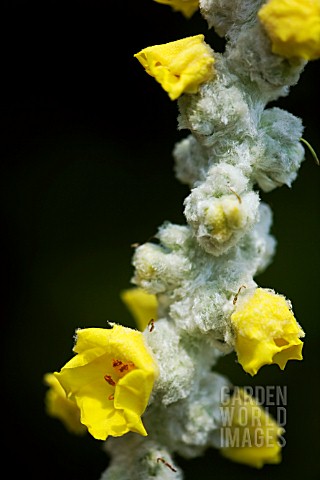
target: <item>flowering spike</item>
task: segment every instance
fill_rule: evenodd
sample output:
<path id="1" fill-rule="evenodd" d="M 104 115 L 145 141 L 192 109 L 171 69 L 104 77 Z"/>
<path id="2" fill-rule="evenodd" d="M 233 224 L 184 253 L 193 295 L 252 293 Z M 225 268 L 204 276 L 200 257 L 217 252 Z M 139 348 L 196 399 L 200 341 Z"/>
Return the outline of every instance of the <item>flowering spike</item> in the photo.
<path id="1" fill-rule="evenodd" d="M 134 243 L 132 283 L 137 287 L 122 292 L 121 297 L 137 322 L 141 332 L 112 324 L 111 329 L 91 328 L 78 331 L 74 351 L 77 355 L 55 374 L 62 386 L 67 399 L 77 406 L 81 421 L 95 438 L 104 440 L 110 435 L 122 439 L 108 439 L 104 448 L 111 456 L 110 468 L 100 478 L 151 478 L 161 480 L 174 476 L 176 480 L 182 480 L 182 472 L 173 462 L 173 454 L 188 458 L 202 455 L 207 447 L 218 447 L 226 458 L 256 468 L 281 461 L 280 426 L 249 397 L 242 393 L 221 408 L 235 409 L 229 430 L 241 433 L 241 444 L 234 445 L 228 440 L 219 443 L 222 390 L 231 387 L 229 380 L 214 371 L 218 358 L 235 350 L 244 371 L 254 376 L 263 365 L 275 363 L 283 370 L 290 359 L 301 360 L 304 332 L 293 316 L 290 302 L 272 291 L 257 286 L 255 278 L 269 266 L 275 252 L 276 241 L 271 233 L 272 209 L 260 199 L 260 189 L 265 193 L 283 185 L 291 186 L 304 159 L 306 142 L 302 140 L 304 127 L 301 119 L 270 103 L 288 94 L 289 88 L 297 83 L 307 60 L 318 56 L 319 0 L 270 0 L 261 8 L 265 0 L 199 0 L 200 13 L 226 42 L 225 52 L 214 53 L 201 34 L 143 49 L 134 56 L 163 88 L 172 100 L 178 99 L 178 130 L 189 130 L 188 135 L 176 144 L 173 151 L 176 177 L 191 189 L 183 204 L 186 224 L 180 226 L 165 221 L 155 234 L 142 244 Z M 185 13 L 194 3 L 190 0 L 160 0 Z"/>

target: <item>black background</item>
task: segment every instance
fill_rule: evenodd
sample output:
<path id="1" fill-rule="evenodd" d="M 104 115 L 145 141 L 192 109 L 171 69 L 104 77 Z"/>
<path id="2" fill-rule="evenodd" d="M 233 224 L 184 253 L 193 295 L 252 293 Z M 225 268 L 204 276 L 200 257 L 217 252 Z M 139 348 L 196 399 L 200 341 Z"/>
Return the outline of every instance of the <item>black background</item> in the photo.
<path id="1" fill-rule="evenodd" d="M 27 474 L 36 479 L 98 480 L 108 461 L 100 442 L 90 437 L 78 438 L 67 433 L 58 421 L 46 416 L 43 405 L 45 390 L 42 380 L 44 372 L 60 369 L 71 356 L 74 330 L 79 327 L 106 326 L 107 320 L 133 326 L 132 320 L 119 297 L 119 291 L 130 286 L 132 243 L 147 241 L 165 220 L 184 224 L 183 201 L 189 190 L 174 178 L 172 151 L 175 142 L 189 133 L 177 131 L 177 106 L 132 56 L 142 48 L 201 33 L 216 51 L 223 49 L 223 41 L 210 32 L 198 11 L 189 21 L 166 6 L 147 0 L 118 2 L 102 1 L 12 1 L 1 2 L 1 176 L 0 181 L 2 237 L 2 434 L 4 445 L 2 467 L 8 466 L 7 478 Z M 259 471 L 224 460 L 216 450 L 209 450 L 204 457 L 189 461 L 178 459 L 187 480 L 199 477 L 203 480 L 229 478 L 263 479 L 302 478 L 313 480 L 319 478 L 319 294 L 319 169 L 308 151 L 292 189 L 284 187 L 260 196 L 271 205 L 274 212 L 273 232 L 279 242 L 273 264 L 257 280 L 259 285 L 273 288 L 292 300 L 296 317 L 306 332 L 303 362 L 290 362 L 283 373 L 276 366 L 264 367 L 254 379 L 245 374 L 232 354 L 220 361 L 217 368 L 237 385 L 279 385 L 288 387 L 286 438 L 282 465 L 268 466 Z M 308 64 L 298 84 L 277 105 L 302 118 L 305 128 L 304 136 L 320 153 L 319 122 L 319 60 Z"/>

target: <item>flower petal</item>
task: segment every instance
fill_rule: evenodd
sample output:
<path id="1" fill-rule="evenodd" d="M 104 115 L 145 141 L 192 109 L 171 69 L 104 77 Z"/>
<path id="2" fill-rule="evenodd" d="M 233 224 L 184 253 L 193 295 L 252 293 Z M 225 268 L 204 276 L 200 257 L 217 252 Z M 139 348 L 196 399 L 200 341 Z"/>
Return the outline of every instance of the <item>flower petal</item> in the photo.
<path id="1" fill-rule="evenodd" d="M 106 393 L 106 386 L 101 382 L 92 383 L 84 388 L 76 395 L 75 399 L 81 411 L 81 422 L 86 425 L 90 434 L 96 439 L 105 440 L 109 435 L 116 436 L 120 436 L 128 432 L 129 430 L 124 414 L 122 410 L 116 410 L 113 405 L 113 401 L 109 399 L 108 391 Z"/>
<path id="2" fill-rule="evenodd" d="M 257 468 L 261 468 L 265 463 L 272 464 L 280 463 L 281 459 L 281 447 L 279 443 L 278 438 L 284 431 L 271 416 L 268 412 L 263 409 L 252 397 L 241 388 L 236 388 L 234 395 L 225 402 L 221 408 L 224 412 L 223 417 L 229 420 L 223 422 L 221 433 L 221 437 L 226 445 L 221 448 L 221 454 L 232 461 L 242 463 Z"/>
<path id="3" fill-rule="evenodd" d="M 45 400 L 46 410 L 47 414 L 60 420 L 64 425 L 67 430 L 76 435 L 82 435 L 87 432 L 87 428 L 80 421 L 80 411 L 76 403 L 68 399 L 64 390 L 59 382 L 51 372 L 44 375 L 44 383 L 49 387 L 50 387 L 46 393 Z"/>
<path id="4" fill-rule="evenodd" d="M 276 363 L 283 369 L 289 359 L 302 360 L 302 354 L 301 353 L 303 344 L 299 337 L 304 337 L 304 332 L 294 317 L 288 303 L 283 296 L 276 294 L 268 289 L 257 288 L 254 293 L 249 299 L 245 298 L 232 315 L 231 321 L 236 334 L 235 349 L 237 353 L 238 360 L 246 372 L 254 376 L 262 366 L 268 364 Z"/>
<path id="5" fill-rule="evenodd" d="M 146 70 L 147 73 L 155 78 L 161 85 L 164 90 L 168 93 L 171 100 L 176 100 L 182 93 L 197 93 L 201 84 L 210 80 L 214 74 L 213 67 L 214 60 L 212 50 L 204 41 L 204 35 L 200 34 L 195 36 L 189 37 L 165 44 L 148 47 L 134 55 Z"/>
<path id="6" fill-rule="evenodd" d="M 198 10 L 199 6 L 199 0 L 154 0 L 158 3 L 164 4 L 166 5 L 170 5 L 174 11 L 179 11 L 187 18 L 189 18 Z"/>
<path id="7" fill-rule="evenodd" d="M 55 377 L 60 382 L 69 400 L 75 402 L 81 412 L 81 421 L 95 438 L 105 440 L 109 435 L 116 436 L 122 435 L 130 431 L 138 432 L 142 435 L 147 435 L 140 417 L 146 408 L 158 370 L 154 359 L 148 349 L 141 332 L 112 323 L 112 328 L 108 329 L 90 328 L 77 331 L 76 345 L 73 350 L 78 353 L 59 372 L 55 372 Z"/>
<path id="8" fill-rule="evenodd" d="M 124 302 L 136 321 L 138 327 L 140 331 L 144 331 L 151 319 L 156 320 L 157 316 L 157 308 L 158 304 L 156 295 L 151 294 L 147 293 L 144 289 L 136 287 L 124 290 L 121 293 L 121 298 L 123 302 Z"/>
<path id="9" fill-rule="evenodd" d="M 308 60 L 312 60 L 320 58 L 320 4 L 319 0 L 268 0 L 261 8 L 257 14 L 270 39 L 272 44 L 272 52 L 287 58 L 292 58 L 296 57 Z"/>

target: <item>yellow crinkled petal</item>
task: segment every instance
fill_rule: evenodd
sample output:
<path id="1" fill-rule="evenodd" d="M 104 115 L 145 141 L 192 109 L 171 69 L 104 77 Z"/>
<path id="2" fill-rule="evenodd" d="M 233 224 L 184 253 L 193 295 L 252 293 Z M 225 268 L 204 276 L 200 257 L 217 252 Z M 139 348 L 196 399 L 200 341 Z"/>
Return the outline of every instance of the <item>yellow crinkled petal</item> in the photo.
<path id="1" fill-rule="evenodd" d="M 276 464 L 281 462 L 281 447 L 279 443 L 278 438 L 284 431 L 266 411 L 259 406 L 255 400 L 242 389 L 236 389 L 237 394 L 230 398 L 228 402 L 224 403 L 222 408 L 225 411 L 224 418 L 229 420 L 224 422 L 221 435 L 224 440 L 231 445 L 220 449 L 223 456 L 235 462 L 242 463 L 255 468 L 262 468 L 264 464 Z"/>
<path id="2" fill-rule="evenodd" d="M 145 372 L 140 370 L 134 370 L 129 374 L 125 375 L 118 383 L 115 394 L 114 404 L 116 408 L 130 409 L 140 416 L 144 411 L 147 405 L 152 389 L 152 378 L 149 372 Z"/>
<path id="3" fill-rule="evenodd" d="M 131 431 L 135 431 L 143 435 L 147 435 L 147 434 L 140 418 L 141 414 L 145 411 L 152 390 L 153 380 L 149 372 L 138 370 L 133 370 L 130 374 L 126 375 L 121 379 L 119 381 L 115 393 L 114 404 L 115 408 L 123 409 L 126 418 Z"/>
<path id="4" fill-rule="evenodd" d="M 49 388 L 46 393 L 45 399 L 46 411 L 48 415 L 59 419 L 70 433 L 81 435 L 87 432 L 87 428 L 80 421 L 80 410 L 76 403 L 68 399 L 64 390 L 52 372 L 44 375 L 44 382 Z"/>
<path id="5" fill-rule="evenodd" d="M 239 362 L 246 372 L 254 376 L 263 365 L 275 363 L 279 365 L 283 370 L 288 360 L 302 360 L 302 351 L 303 343 L 299 337 L 304 337 L 304 333 L 300 326 L 293 315 L 289 305 L 284 297 L 266 289 L 257 288 L 252 296 L 237 307 L 236 311 L 231 315 L 231 321 L 236 335 L 235 348 Z"/>
<path id="6" fill-rule="evenodd" d="M 274 445 L 275 446 L 266 448 L 262 447 L 254 448 L 255 447 L 229 448 L 221 449 L 221 453 L 227 458 L 232 461 L 250 466 L 256 468 L 262 468 L 266 464 L 277 464 L 281 462 L 281 450 L 280 446 Z"/>
<path id="7" fill-rule="evenodd" d="M 320 58 L 320 0 L 269 0 L 266 4 L 261 7 L 258 16 L 272 43 L 272 52 L 286 58 L 292 58 L 297 57 L 306 60 L 312 60 Z"/>
<path id="8" fill-rule="evenodd" d="M 114 436 L 121 436 L 128 432 L 129 430 L 125 419 L 123 410 L 114 408 L 113 401 L 109 399 L 114 390 L 108 385 L 103 384 L 107 382 L 97 381 L 89 384 L 76 394 L 75 399 L 81 411 L 81 420 L 87 427 L 90 434 L 95 438 L 101 440 L 105 440 L 109 435 Z"/>
<path id="9" fill-rule="evenodd" d="M 168 93 L 171 100 L 177 99 L 181 94 L 186 93 L 192 94 L 197 93 L 201 84 L 210 80 L 214 74 L 213 65 L 214 61 L 212 49 L 204 41 L 204 35 L 201 34 L 165 44 L 148 47 L 134 55 L 139 61 L 145 69 L 147 73 L 155 78 L 161 85 L 164 90 Z"/>
<path id="10" fill-rule="evenodd" d="M 144 331 L 151 319 L 157 320 L 157 307 L 158 305 L 156 295 L 150 294 L 141 288 L 132 288 L 121 291 L 121 298 L 133 316 L 135 320 L 140 331 Z"/>
<path id="11" fill-rule="evenodd" d="M 76 403 L 81 413 L 81 422 L 87 426 L 89 432 L 97 439 L 104 440 L 110 435 L 119 436 L 131 431 L 146 435 L 144 427 L 140 418 L 146 408 L 158 371 L 155 361 L 148 349 L 141 332 L 112 323 L 112 328 L 108 329 L 96 328 L 81 329 L 77 331 L 76 342 L 74 350 L 77 354 L 59 372 L 55 372 L 55 376 L 61 384 L 66 392 L 68 398 Z"/>
<path id="12" fill-rule="evenodd" d="M 174 11 L 178 11 L 182 13 L 186 18 L 189 18 L 198 10 L 199 6 L 199 0 L 155 0 L 156 2 L 161 4 L 170 5 Z"/>
<path id="13" fill-rule="evenodd" d="M 91 362 L 95 358 L 106 353 L 115 356 L 123 356 L 130 359 L 137 367 L 154 370 L 154 360 L 147 348 L 142 334 L 138 331 L 130 328 L 115 324 L 109 324 L 113 327 L 109 329 L 99 328 L 90 328 L 77 330 L 76 343 L 73 350 L 79 355 L 73 357 L 67 365 L 80 365 Z M 85 359 L 89 359 L 87 362 Z"/>

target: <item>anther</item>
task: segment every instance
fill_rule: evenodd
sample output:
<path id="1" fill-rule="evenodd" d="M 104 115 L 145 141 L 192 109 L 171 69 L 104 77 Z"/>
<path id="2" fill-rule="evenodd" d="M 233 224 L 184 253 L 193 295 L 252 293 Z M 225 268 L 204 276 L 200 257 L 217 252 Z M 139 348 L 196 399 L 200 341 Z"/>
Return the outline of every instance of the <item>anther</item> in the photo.
<path id="1" fill-rule="evenodd" d="M 122 377 L 122 376 L 135 368 L 135 366 L 133 362 L 129 361 L 125 363 L 120 360 L 116 359 L 113 359 L 112 364 L 113 368 L 117 371 L 118 375 Z"/>
<path id="2" fill-rule="evenodd" d="M 122 365 L 123 362 L 120 360 L 115 360 L 114 358 L 113 363 L 113 367 L 117 367 L 121 365 Z"/>
<path id="3" fill-rule="evenodd" d="M 105 375 L 104 378 L 107 383 L 112 386 L 115 386 L 116 384 L 110 375 Z"/>

